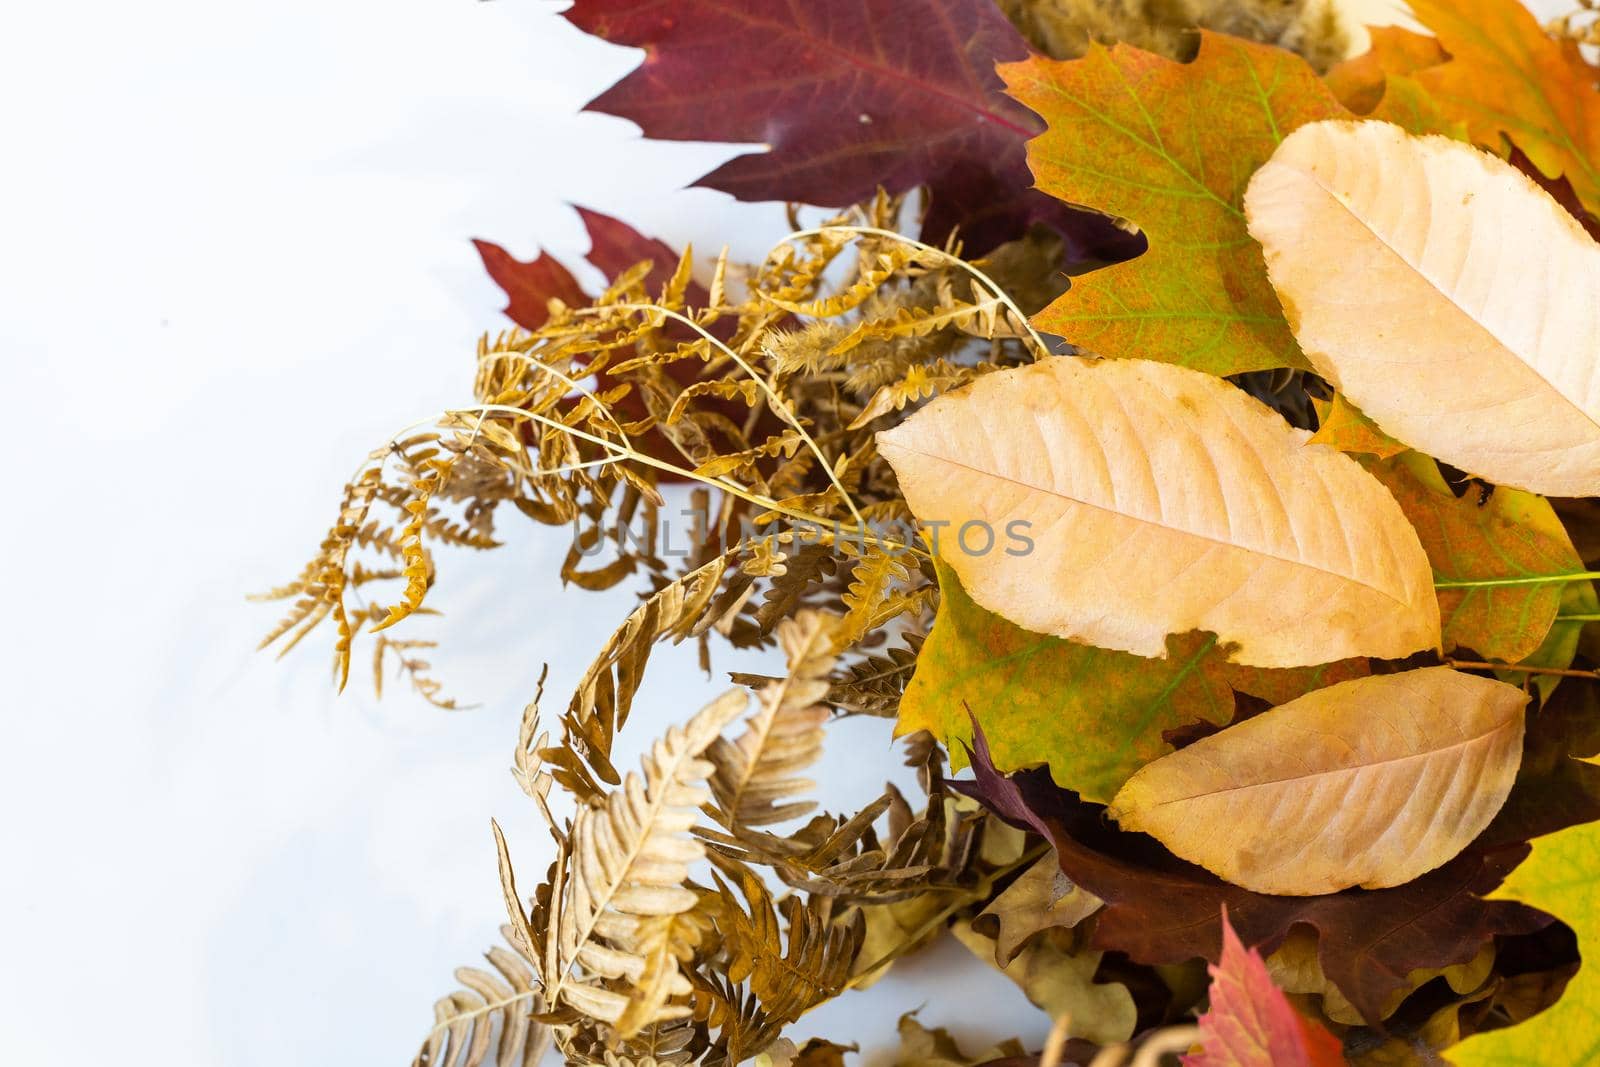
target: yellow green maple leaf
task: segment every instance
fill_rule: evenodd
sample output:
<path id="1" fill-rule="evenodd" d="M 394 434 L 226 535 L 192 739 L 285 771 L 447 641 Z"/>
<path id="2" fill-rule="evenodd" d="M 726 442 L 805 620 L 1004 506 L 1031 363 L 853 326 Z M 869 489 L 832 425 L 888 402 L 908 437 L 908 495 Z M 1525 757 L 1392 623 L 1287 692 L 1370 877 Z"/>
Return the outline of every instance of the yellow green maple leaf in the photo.
<path id="1" fill-rule="evenodd" d="M 1221 375 L 1277 367 L 1307 367 L 1268 279 L 1260 246 L 1247 233 L 1241 199 L 1249 179 L 1289 132 L 1308 122 L 1351 116 L 1303 59 L 1285 50 L 1203 31 L 1198 56 L 1187 65 L 1121 43 L 1109 49 L 1096 45 L 1081 59 L 1060 62 L 1039 57 L 999 67 L 1011 94 L 1045 119 L 1046 131 L 1028 143 L 1028 158 L 1039 189 L 1055 197 L 1129 219 L 1144 231 L 1150 248 L 1136 259 L 1075 278 L 1071 289 L 1034 318 L 1038 325 L 1102 356 L 1156 358 Z"/>
<path id="2" fill-rule="evenodd" d="M 1579 1067 L 1600 1062 L 1600 823 L 1586 823 L 1534 840 L 1532 853 L 1492 896 L 1520 901 L 1561 918 L 1576 931 L 1582 965 L 1555 1005 L 1516 1026 L 1480 1034 L 1447 1051 L 1446 1058 L 1458 1067 Z"/>
<path id="3" fill-rule="evenodd" d="M 1279 704 L 1314 688 L 1367 673 L 1366 660 L 1343 661 L 1316 667 L 1270 670 L 1232 665 L 1212 634 L 1197 631 L 1168 637 L 1165 659 L 1150 659 L 1027 631 L 972 601 L 951 569 L 936 558 L 941 594 L 938 612 L 899 707 L 898 735 L 927 729 L 948 746 L 956 770 L 965 765 L 962 741 L 971 741 L 973 716 L 983 726 L 996 767 L 1008 771 L 1046 763 L 1057 783 L 1094 802 L 1107 802 L 1134 771 L 1174 748 L 1163 737 L 1164 731 L 1205 721 L 1220 726 L 1233 718 L 1235 689 Z"/>

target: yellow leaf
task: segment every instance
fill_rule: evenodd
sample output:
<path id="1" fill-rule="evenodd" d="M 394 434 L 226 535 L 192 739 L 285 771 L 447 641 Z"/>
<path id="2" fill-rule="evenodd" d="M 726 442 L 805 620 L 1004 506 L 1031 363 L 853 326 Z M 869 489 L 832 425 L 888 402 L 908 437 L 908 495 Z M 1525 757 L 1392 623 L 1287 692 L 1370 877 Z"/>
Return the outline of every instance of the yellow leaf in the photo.
<path id="1" fill-rule="evenodd" d="M 1256 893 L 1298 896 L 1330 893 L 1354 886 L 1382 888 L 1403 884 L 1453 859 L 1489 823 L 1507 797 L 1519 766 L 1527 694 L 1504 683 L 1436 667 L 1349 681 L 1318 690 L 1159 759 L 1133 776 L 1113 800 L 1108 812 L 1126 829 L 1150 833 L 1176 854 Z"/>
<path id="2" fill-rule="evenodd" d="M 1321 122 L 1292 133 L 1252 180 L 1245 196 L 1250 232 L 1264 246 L 1269 272 L 1294 332 L 1312 365 L 1387 433 L 1429 454 L 1494 482 L 1553 496 L 1600 495 L 1600 366 L 1600 250 L 1571 215 L 1512 165 L 1443 136 L 1415 137 L 1388 123 Z"/>
<path id="3" fill-rule="evenodd" d="M 1428 560 L 1392 496 L 1352 459 L 1332 449 L 1305 445 L 1308 436 L 1224 380 L 1169 364 L 1138 360 L 1096 362 L 1060 357 L 982 377 L 963 392 L 942 397 L 877 439 L 914 514 L 934 529 L 942 554 L 975 602 L 1027 629 L 1154 658 L 1165 656 L 1167 635 L 1205 629 L 1233 646 L 1232 661 L 1258 667 L 1301 666 L 1361 655 L 1397 658 L 1439 643 L 1439 618 Z M 985 530 L 995 538 L 984 552 Z"/>
<path id="4" fill-rule="evenodd" d="M 1600 893 L 1600 823 L 1590 822 L 1535 840 L 1531 855 L 1492 896 L 1520 901 L 1555 915 L 1576 930 L 1582 965 L 1555 1005 L 1519 1025 L 1474 1036 L 1447 1053 L 1448 1060 L 1459 1067 L 1504 1067 L 1515 1064 L 1591 1064 L 1600 1059 L 1600 914 L 1596 914 Z"/>

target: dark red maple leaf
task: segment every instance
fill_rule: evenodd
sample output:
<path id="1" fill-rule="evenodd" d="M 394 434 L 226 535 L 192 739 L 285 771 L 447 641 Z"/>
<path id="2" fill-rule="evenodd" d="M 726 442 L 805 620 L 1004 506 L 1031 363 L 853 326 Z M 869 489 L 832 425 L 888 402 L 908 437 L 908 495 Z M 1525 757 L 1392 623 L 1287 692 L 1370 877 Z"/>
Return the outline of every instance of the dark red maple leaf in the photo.
<path id="1" fill-rule="evenodd" d="M 896 194 L 924 184 L 930 192 L 923 237 L 938 243 L 958 226 L 969 254 L 980 254 L 1041 221 L 1068 237 L 1068 262 L 1124 259 L 1140 250 L 1143 241 L 1118 230 L 1099 214 L 1077 210 L 1033 190 L 1023 144 L 1041 130 L 1037 117 L 1004 95 L 994 64 L 1026 58 L 1029 46 L 990 0 L 579 0 L 564 14 L 576 27 L 610 42 L 647 49 L 642 64 L 586 107 L 634 121 L 652 139 L 762 143 L 770 150 L 739 155 L 697 181 L 746 201 L 793 201 L 838 208 L 870 198 L 880 186 Z"/>
<path id="2" fill-rule="evenodd" d="M 1200 1052 L 1182 1056 L 1183 1067 L 1343 1067 L 1346 1061 L 1339 1040 L 1324 1027 L 1300 1015 L 1282 990 L 1275 985 L 1258 950 L 1244 946 L 1224 911 L 1221 920 L 1222 944 L 1219 962 L 1210 966 L 1209 1009 L 1199 1018 Z"/>
<path id="3" fill-rule="evenodd" d="M 1404 885 L 1383 890 L 1352 890 L 1310 898 L 1255 894 L 1176 858 L 1146 835 L 1121 832 L 1108 824 L 1101 806 L 1089 804 L 1054 784 L 1046 768 L 1002 776 L 990 761 L 986 740 L 974 723 L 975 746 L 970 757 L 975 780 L 950 783 L 1013 825 L 1042 834 L 1054 844 L 1064 874 L 1107 903 L 1098 916 L 1091 942 L 1095 948 L 1121 951 L 1140 964 L 1171 964 L 1201 956 L 1216 963 L 1224 941 L 1220 916 L 1224 907 L 1243 940 L 1271 953 L 1298 922 L 1317 930 L 1321 968 L 1368 1020 L 1381 1027 L 1385 1002 L 1406 985 L 1410 972 L 1467 962 L 1495 936 L 1532 933 L 1552 923 L 1550 917 L 1516 902 L 1483 900 L 1529 852 L 1527 844 L 1474 845 L 1451 862 Z"/>
<path id="4" fill-rule="evenodd" d="M 524 329 L 535 330 L 546 321 L 548 300 L 556 297 L 571 305 L 587 304 L 590 299 L 564 265 L 545 252 L 526 262 L 516 260 L 501 246 L 478 238 L 473 241 L 491 278 L 507 293 L 510 301 L 504 313 Z M 660 290 L 673 273 L 681 256 L 661 240 L 646 236 L 620 219 L 574 204 L 592 244 L 586 259 L 610 281 L 635 264 L 647 260 L 653 264 L 645 284 L 652 290 Z M 704 306 L 708 295 L 700 284 L 691 281 L 685 298 L 690 306 Z"/>

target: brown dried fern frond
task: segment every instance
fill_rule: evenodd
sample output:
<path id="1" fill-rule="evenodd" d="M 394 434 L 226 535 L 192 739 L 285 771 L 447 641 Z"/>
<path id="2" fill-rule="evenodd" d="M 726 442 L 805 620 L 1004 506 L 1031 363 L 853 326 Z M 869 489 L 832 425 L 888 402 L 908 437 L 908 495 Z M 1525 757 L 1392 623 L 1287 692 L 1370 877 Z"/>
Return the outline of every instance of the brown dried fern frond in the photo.
<path id="1" fill-rule="evenodd" d="M 824 726 L 831 714 L 819 701 L 827 693 L 827 677 L 833 668 L 838 617 L 824 612 L 804 611 L 778 625 L 777 636 L 786 656 L 788 675 L 764 686 L 758 693 L 758 711 L 747 719 L 745 731 L 733 742 L 718 737 L 706 753 L 717 769 L 709 781 L 715 801 L 707 813 L 725 828 L 768 826 L 804 815 L 815 807 L 814 801 L 794 799 L 814 786 L 811 781 L 794 776 L 812 765 L 821 756 Z"/>

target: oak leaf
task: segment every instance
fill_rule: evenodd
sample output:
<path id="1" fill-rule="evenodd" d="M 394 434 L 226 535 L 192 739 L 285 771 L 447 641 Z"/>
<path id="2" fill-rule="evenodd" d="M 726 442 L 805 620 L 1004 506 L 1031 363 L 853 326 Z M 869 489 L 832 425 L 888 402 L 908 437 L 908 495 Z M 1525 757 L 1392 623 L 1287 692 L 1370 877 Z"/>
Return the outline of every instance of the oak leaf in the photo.
<path id="1" fill-rule="evenodd" d="M 1068 939 L 1049 935 L 1039 938 L 1007 962 L 999 962 L 996 941 L 974 929 L 971 923 L 959 922 L 950 927 L 953 936 L 975 955 L 1013 981 L 1034 1005 L 1042 1009 L 1052 1019 L 1068 1019 L 1067 1034 L 1103 1044 L 1116 1044 L 1130 1039 L 1136 1027 L 1136 1006 L 1129 989 L 1120 983 L 1094 981 L 1103 953 L 1089 950 L 1072 951 Z"/>
<path id="2" fill-rule="evenodd" d="M 1435 34 L 1450 60 L 1418 71 L 1413 76 L 1430 95 L 1467 122 L 1474 141 L 1495 148 L 1508 137 L 1547 178 L 1565 177 L 1589 212 L 1600 212 L 1600 93 L 1595 89 L 1600 72 L 1584 58 L 1574 40 L 1551 38 L 1520 0 L 1409 0 L 1414 15 Z"/>
<path id="3" fill-rule="evenodd" d="M 747 201 L 796 201 L 837 208 L 870 199 L 880 187 L 897 194 L 926 184 L 930 200 L 923 237 L 941 244 L 957 227 L 969 253 L 981 253 L 1043 221 L 1070 238 L 1069 260 L 1124 258 L 1138 246 L 1101 216 L 1069 209 L 1030 188 L 1023 147 L 1039 123 L 1002 93 L 994 64 L 1026 57 L 1029 47 L 991 0 L 873 0 L 800 4 L 777 0 L 680 0 L 669 5 L 638 0 L 579 0 L 563 14 L 578 28 L 607 41 L 646 49 L 642 64 L 586 107 L 632 120 L 652 139 L 760 143 L 768 150 L 740 154 L 695 182 Z"/>
<path id="4" fill-rule="evenodd" d="M 1526 934 L 1545 929 L 1551 918 L 1518 902 L 1482 899 L 1529 853 L 1527 844 L 1475 845 L 1446 865 L 1404 885 L 1384 890 L 1353 889 L 1317 897 L 1272 896 L 1251 892 L 1177 859 L 1145 835 L 1115 832 L 1106 825 L 1103 810 L 1054 785 L 1043 770 L 1022 771 L 1007 777 L 994 770 L 980 731 L 971 756 L 975 781 L 950 783 L 1005 820 L 1045 836 L 1055 845 L 1065 875 L 1106 902 L 1095 918 L 1090 947 L 1124 952 L 1136 962 L 1151 964 L 1181 963 L 1199 955 L 1217 962 L 1221 946 L 1220 912 L 1223 905 L 1242 939 L 1268 953 L 1276 949 L 1297 923 L 1317 930 L 1321 968 L 1369 1022 L 1381 1022 L 1394 990 L 1407 988 L 1411 972 L 1467 963 L 1497 936 Z"/>
<path id="5" fill-rule="evenodd" d="M 1303 896 L 1331 893 L 1354 886 L 1377 889 L 1401 885 L 1453 859 L 1489 824 L 1511 791 L 1521 754 L 1527 694 L 1512 686 L 1441 666 L 1347 681 L 1307 694 L 1152 762 L 1128 779 L 1107 810 L 1124 828 L 1153 835 L 1175 853 L 1233 883 L 1260 893 Z"/>
<path id="6" fill-rule="evenodd" d="M 1027 629 L 1151 657 L 1165 656 L 1167 635 L 1205 629 L 1229 644 L 1233 662 L 1262 667 L 1293 667 L 1362 655 L 1400 657 L 1438 642 L 1438 613 L 1426 556 L 1391 495 L 1351 459 L 1331 449 L 1304 445 L 1309 436 L 1225 381 L 1186 368 L 1143 360 L 1090 361 L 1057 356 L 1029 366 L 984 375 L 961 393 L 939 397 L 903 423 L 876 436 L 913 513 L 925 523 L 946 523 L 957 548 L 946 559 L 974 600 Z M 998 536 L 1024 522 L 1032 551 L 1004 547 Z M 986 527 L 998 542 L 982 555 L 969 531 Z"/>
<path id="7" fill-rule="evenodd" d="M 1202 31 L 1198 57 L 1187 65 L 1122 44 L 1108 50 L 1096 44 L 1083 59 L 1059 62 L 1038 58 L 1000 68 L 1011 93 L 1045 118 L 1046 131 L 1028 144 L 1028 159 L 1040 189 L 1062 199 L 1123 216 L 1140 226 L 1150 245 L 1140 258 L 1078 278 L 1070 291 L 1035 317 L 1036 324 L 1102 356 L 1141 356 L 1225 374 L 1275 367 L 1306 367 L 1268 283 L 1263 258 L 1246 233 L 1241 199 L 1251 172 L 1272 154 L 1286 133 L 1305 123 L 1348 114 L 1303 59 L 1288 51 Z"/>
<path id="8" fill-rule="evenodd" d="M 1345 1062 L 1340 1042 L 1326 1028 L 1302 1016 L 1273 981 L 1258 950 L 1244 947 L 1224 912 L 1221 922 L 1222 942 L 1219 962 L 1210 966 L 1209 1009 L 1199 1017 L 1199 1052 L 1182 1056 L 1183 1067 L 1341 1067 Z"/>
<path id="9" fill-rule="evenodd" d="M 1368 51 L 1337 64 L 1324 77 L 1329 88 L 1346 108 L 1357 115 L 1370 116 L 1380 106 L 1385 95 L 1387 80 L 1392 76 L 1405 76 L 1446 61 L 1448 55 L 1436 38 L 1398 26 L 1373 26 L 1369 28 L 1370 46 Z"/>
<path id="10" fill-rule="evenodd" d="M 1275 702 L 1284 702 L 1317 687 L 1365 673 L 1365 661 L 1346 661 L 1310 668 L 1267 670 L 1227 664 L 1225 651 L 1211 634 L 1191 633 L 1167 638 L 1165 658 L 1154 660 L 1028 631 L 974 602 L 943 556 L 935 558 L 941 593 L 939 610 L 899 706 L 898 735 L 926 729 L 949 747 L 955 768 L 963 767 L 961 741 L 969 740 L 973 714 L 985 725 L 997 766 L 1005 770 L 1047 763 L 1056 781 L 1092 801 L 1106 802 L 1137 769 L 1173 749 L 1162 736 L 1166 731 L 1201 722 L 1223 727 L 1234 716 L 1234 689 Z"/>
<path id="11" fill-rule="evenodd" d="M 1391 436 L 1490 481 L 1548 495 L 1600 495 L 1600 305 L 1576 295 L 1600 290 L 1600 249 L 1569 214 L 1511 165 L 1463 144 L 1437 136 L 1414 138 L 1390 123 L 1324 122 L 1292 133 L 1252 180 L 1245 198 L 1251 233 L 1264 245 L 1269 272 L 1302 347 L 1316 369 Z"/>

